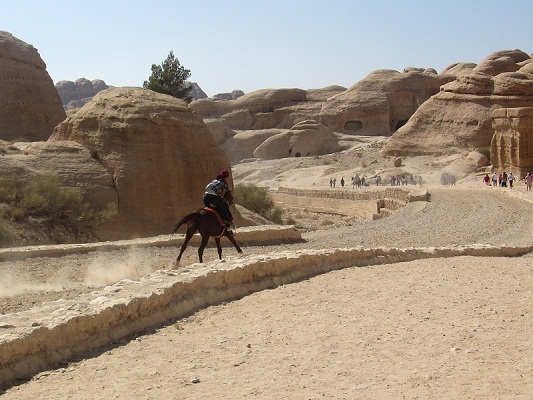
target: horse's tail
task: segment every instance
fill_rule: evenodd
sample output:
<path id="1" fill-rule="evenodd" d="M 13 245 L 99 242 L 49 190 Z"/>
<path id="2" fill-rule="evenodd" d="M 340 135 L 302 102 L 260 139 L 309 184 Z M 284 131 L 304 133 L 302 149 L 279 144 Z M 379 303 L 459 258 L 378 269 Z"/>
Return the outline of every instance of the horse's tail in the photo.
<path id="1" fill-rule="evenodd" d="M 189 214 L 184 217 L 179 221 L 175 224 L 172 230 L 172 233 L 175 233 L 181 225 L 182 225 L 189 222 L 194 220 L 200 216 L 200 214 L 199 212 L 195 212 L 190 214 Z"/>

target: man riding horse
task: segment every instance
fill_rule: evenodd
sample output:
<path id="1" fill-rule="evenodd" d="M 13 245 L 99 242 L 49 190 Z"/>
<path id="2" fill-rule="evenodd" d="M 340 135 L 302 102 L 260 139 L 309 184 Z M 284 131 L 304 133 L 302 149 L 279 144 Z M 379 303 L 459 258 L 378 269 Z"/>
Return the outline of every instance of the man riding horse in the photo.
<path id="1" fill-rule="evenodd" d="M 226 229 L 230 232 L 234 227 L 232 222 L 233 218 L 229 209 L 229 204 L 224 199 L 225 192 L 230 190 L 226 180 L 230 173 L 226 170 L 222 170 L 216 177 L 215 179 L 206 186 L 203 198 L 204 205 L 207 207 L 215 207 L 219 213 L 220 217 L 226 222 Z"/>

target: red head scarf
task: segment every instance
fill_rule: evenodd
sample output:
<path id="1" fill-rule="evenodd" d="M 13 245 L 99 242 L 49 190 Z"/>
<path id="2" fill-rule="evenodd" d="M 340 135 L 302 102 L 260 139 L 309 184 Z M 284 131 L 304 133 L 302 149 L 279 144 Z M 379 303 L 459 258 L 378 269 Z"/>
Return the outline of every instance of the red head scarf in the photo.
<path id="1" fill-rule="evenodd" d="M 229 176 L 229 172 L 226 170 L 222 170 L 216 177 L 217 180 L 223 180 L 223 179 L 228 177 Z"/>

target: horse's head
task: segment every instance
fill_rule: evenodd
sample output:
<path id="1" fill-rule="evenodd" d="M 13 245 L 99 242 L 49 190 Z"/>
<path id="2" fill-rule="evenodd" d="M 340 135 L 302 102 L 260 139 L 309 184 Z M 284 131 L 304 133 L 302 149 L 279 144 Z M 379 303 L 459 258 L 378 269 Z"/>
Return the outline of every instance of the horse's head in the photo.
<path id="1" fill-rule="evenodd" d="M 234 200 L 234 198 L 231 190 L 227 190 L 224 195 L 224 199 L 228 204 L 229 205 L 233 204 Z"/>

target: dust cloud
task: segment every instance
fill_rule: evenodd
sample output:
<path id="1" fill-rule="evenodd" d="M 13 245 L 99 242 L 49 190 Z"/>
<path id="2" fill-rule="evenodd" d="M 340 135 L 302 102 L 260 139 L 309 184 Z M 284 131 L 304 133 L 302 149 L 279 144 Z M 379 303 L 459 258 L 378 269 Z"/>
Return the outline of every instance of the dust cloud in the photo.
<path id="1" fill-rule="evenodd" d="M 150 262 L 149 257 L 145 256 L 139 251 L 133 249 L 127 253 L 125 259 L 115 260 L 110 260 L 106 254 L 98 255 L 91 263 L 88 267 L 84 282 L 88 285 L 103 286 L 115 283 L 123 279 L 137 279 L 152 272 L 152 268 Z"/>
<path id="2" fill-rule="evenodd" d="M 58 282 L 37 282 L 33 280 L 29 276 L 19 273 L 15 275 L 14 273 L 7 272 L 0 281 L 0 297 L 11 297 L 39 291 L 59 291 L 63 290 L 62 284 Z"/>

